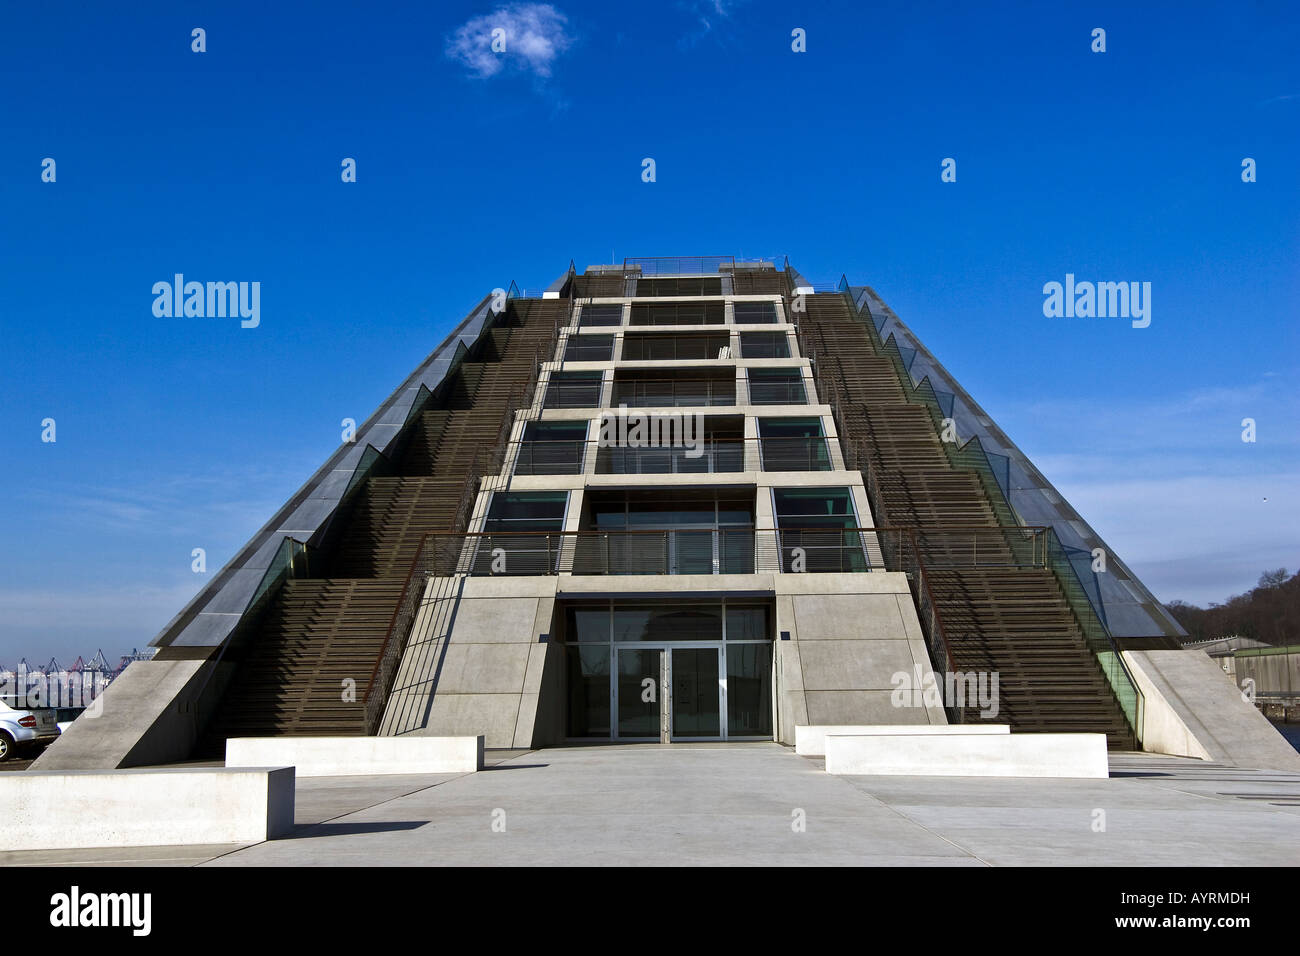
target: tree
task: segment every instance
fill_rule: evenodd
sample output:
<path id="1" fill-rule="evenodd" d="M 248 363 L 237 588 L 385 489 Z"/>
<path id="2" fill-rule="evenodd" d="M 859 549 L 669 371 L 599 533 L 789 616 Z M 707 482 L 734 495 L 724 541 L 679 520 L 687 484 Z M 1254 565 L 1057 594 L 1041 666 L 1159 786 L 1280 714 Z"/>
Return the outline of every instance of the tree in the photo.
<path id="1" fill-rule="evenodd" d="M 1284 568 L 1280 568 L 1272 571 L 1266 571 L 1260 576 L 1257 587 L 1262 588 L 1270 588 L 1277 587 L 1286 582 L 1288 578 L 1288 571 Z"/>

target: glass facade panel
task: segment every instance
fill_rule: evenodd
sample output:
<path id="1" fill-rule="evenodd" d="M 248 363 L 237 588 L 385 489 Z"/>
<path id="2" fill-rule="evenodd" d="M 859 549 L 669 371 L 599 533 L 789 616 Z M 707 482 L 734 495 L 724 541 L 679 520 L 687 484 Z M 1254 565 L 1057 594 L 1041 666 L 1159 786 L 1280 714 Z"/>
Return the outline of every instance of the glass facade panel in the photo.
<path id="1" fill-rule="evenodd" d="M 608 361 L 612 359 L 614 335 L 572 335 L 567 340 L 564 356 L 564 361 Z"/>
<path id="2" fill-rule="evenodd" d="M 526 426 L 523 441 L 519 447 L 514 473 L 521 475 L 541 475 L 580 474 L 582 469 L 586 445 L 587 422 L 531 422 Z"/>
<path id="3" fill-rule="evenodd" d="M 828 442 L 823 436 L 821 422 L 819 418 L 799 418 L 795 419 L 760 419 L 758 424 L 763 467 L 765 471 L 826 471 L 832 468 Z"/>
<path id="4" fill-rule="evenodd" d="M 671 653 L 672 737 L 676 739 L 773 736 L 771 606 L 763 603 L 692 602 L 684 604 L 661 601 L 656 603 L 610 602 L 574 604 L 565 608 L 565 644 L 570 736 L 614 736 L 630 739 L 659 739 L 663 700 L 661 696 L 661 653 Z M 726 675 L 725 720 L 720 677 Z M 610 728 L 611 698 L 615 725 Z"/>
<path id="5" fill-rule="evenodd" d="M 637 641 L 671 642 L 676 641 L 720 641 L 722 637 L 722 605 L 615 605 L 613 613 L 613 638 L 614 642 Z"/>
<path id="6" fill-rule="evenodd" d="M 812 572 L 854 572 L 867 570 L 869 566 L 861 533 L 853 529 L 858 526 L 849 488 L 802 488 L 798 489 L 775 489 L 773 495 L 784 571 L 802 570 Z"/>
<path id="7" fill-rule="evenodd" d="M 727 641 L 756 640 L 770 641 L 772 637 L 769 628 L 769 615 L 767 606 L 748 606 L 727 604 L 726 613 L 726 637 Z"/>
<path id="8" fill-rule="evenodd" d="M 660 734 L 660 709 L 659 686 L 661 650 L 657 649 L 620 648 L 616 650 L 618 665 L 618 737 L 623 738 L 658 738 Z"/>
<path id="9" fill-rule="evenodd" d="M 696 738 L 719 737 L 721 733 L 719 669 L 719 652 L 713 648 L 673 648 L 672 652 L 672 733 L 674 738 Z"/>
<path id="10" fill-rule="evenodd" d="M 574 737 L 609 737 L 611 733 L 610 710 L 610 652 L 608 644 L 566 647 L 567 670 L 568 734 Z"/>
<path id="11" fill-rule="evenodd" d="M 580 317 L 580 327 L 605 327 L 622 325 L 623 305 L 612 304 L 614 305 L 587 305 L 582 307 Z"/>
<path id="12" fill-rule="evenodd" d="M 741 358 L 789 358 L 791 354 L 787 335 L 783 332 L 746 332 L 740 334 L 741 352 Z"/>
<path id="13" fill-rule="evenodd" d="M 552 372 L 549 378 L 544 400 L 544 408 L 586 408 L 599 407 L 602 393 L 603 377 L 601 372 Z"/>
<path id="14" fill-rule="evenodd" d="M 807 394 L 800 369 L 766 369 L 752 368 L 747 370 L 751 404 L 780 404 L 784 405 L 805 404 L 807 400 Z"/>
<path id="15" fill-rule="evenodd" d="M 503 493 L 494 493 L 474 559 L 473 573 L 483 575 L 505 574 L 520 575 L 533 575 L 553 572 L 560 557 L 562 540 L 557 533 L 562 531 L 568 498 L 568 492 L 537 492 Z"/>
<path id="16" fill-rule="evenodd" d="M 728 644 L 726 648 L 727 672 L 727 705 L 728 737 L 760 736 L 769 737 L 773 736 L 772 717 L 772 684 L 771 677 L 773 645 L 769 642 L 750 644 Z"/>
<path id="17" fill-rule="evenodd" d="M 733 307 L 734 321 L 738 324 L 773 324 L 777 322 L 777 317 L 775 304 L 770 302 L 736 302 Z"/>

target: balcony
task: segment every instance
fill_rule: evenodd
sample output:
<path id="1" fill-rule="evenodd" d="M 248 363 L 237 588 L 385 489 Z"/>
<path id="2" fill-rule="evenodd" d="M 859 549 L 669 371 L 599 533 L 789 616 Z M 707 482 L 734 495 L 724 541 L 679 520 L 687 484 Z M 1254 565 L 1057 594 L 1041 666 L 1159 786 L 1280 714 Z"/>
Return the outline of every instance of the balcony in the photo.
<path id="1" fill-rule="evenodd" d="M 923 587 L 927 571 L 960 568 L 1042 568 L 1048 560 L 1048 542 L 1043 527 L 1027 527 L 933 529 L 924 531 L 905 528 L 798 528 L 776 529 L 724 528 L 557 532 L 496 532 L 426 535 L 417 568 L 426 575 L 529 576 L 560 574 L 620 575 L 662 575 L 752 573 L 860 573 L 885 570 L 909 572 L 914 588 Z"/>
<path id="2" fill-rule="evenodd" d="M 631 371 L 621 371 L 616 374 L 613 386 L 612 405 L 644 408 L 734 406 L 736 402 L 736 382 L 733 374 L 722 377 L 715 374 L 698 375 L 681 372 L 671 378 L 658 378 Z"/>
<path id="3" fill-rule="evenodd" d="M 715 303 L 634 303 L 631 307 L 630 326 L 707 325 L 725 325 L 725 310 L 722 302 Z"/>
<path id="4" fill-rule="evenodd" d="M 666 446 L 602 445 L 598 442 L 579 440 L 518 442 L 513 457 L 515 475 L 579 475 L 735 474 L 748 471 L 783 472 L 817 472 L 834 470 L 829 439 L 818 437 L 780 437 L 760 439 L 704 438 L 692 447 L 681 444 Z"/>
<path id="5" fill-rule="evenodd" d="M 668 361 L 711 360 L 725 358 L 731 338 L 725 333 L 685 334 L 628 333 L 624 338 L 621 358 L 625 361 Z"/>

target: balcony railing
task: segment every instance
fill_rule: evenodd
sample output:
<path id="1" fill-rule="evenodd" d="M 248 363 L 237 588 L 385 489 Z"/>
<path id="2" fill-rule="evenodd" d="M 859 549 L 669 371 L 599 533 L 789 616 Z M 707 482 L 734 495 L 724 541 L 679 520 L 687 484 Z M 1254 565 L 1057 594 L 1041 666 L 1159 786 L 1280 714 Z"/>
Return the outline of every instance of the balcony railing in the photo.
<path id="1" fill-rule="evenodd" d="M 423 549 L 426 574 L 486 576 L 589 575 L 666 575 L 744 573 L 851 573 L 888 570 L 913 573 L 950 568 L 1042 567 L 1052 558 L 1045 528 L 956 528 L 923 532 L 906 528 L 869 528 L 824 526 L 774 529 L 720 528 L 555 532 L 489 532 L 427 536 L 433 546 Z"/>
<path id="2" fill-rule="evenodd" d="M 688 379 L 654 380 L 639 379 L 629 380 L 615 380 L 613 386 L 612 406 L 625 405 L 644 408 L 657 407 L 736 406 L 736 384 L 734 378 L 695 380 Z"/>
<path id="3" fill-rule="evenodd" d="M 642 276 L 646 277 L 676 275 L 714 276 L 735 271 L 735 256 L 674 256 L 672 257 L 629 257 L 624 260 L 623 270 L 625 275 Z"/>
<path id="4" fill-rule="evenodd" d="M 647 446 L 628 444 L 602 444 L 598 441 L 558 440 L 524 441 L 513 443 L 513 475 L 580 475 L 695 474 L 737 473 L 746 471 L 789 472 L 831 471 L 836 466 L 829 439 L 822 437 L 782 437 L 759 439 L 731 439 L 703 438 L 691 447 L 686 444 Z"/>
<path id="5" fill-rule="evenodd" d="M 712 360 L 724 357 L 731 341 L 728 335 L 691 336 L 647 336 L 625 335 L 621 355 L 622 361 L 665 361 Z"/>
<path id="6" fill-rule="evenodd" d="M 802 379 L 770 380 L 751 377 L 748 381 L 748 388 L 751 404 L 760 405 L 797 405 L 806 404 L 808 400 L 808 391 L 805 383 Z"/>

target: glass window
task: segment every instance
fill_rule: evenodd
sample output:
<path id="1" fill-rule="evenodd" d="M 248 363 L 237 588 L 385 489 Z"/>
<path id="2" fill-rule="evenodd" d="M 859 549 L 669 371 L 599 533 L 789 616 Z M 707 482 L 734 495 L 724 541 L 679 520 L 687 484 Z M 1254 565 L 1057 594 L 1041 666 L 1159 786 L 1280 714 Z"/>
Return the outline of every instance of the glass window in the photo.
<path id="1" fill-rule="evenodd" d="M 637 297 L 668 296 L 681 296 L 722 295 L 721 277 L 683 277 L 681 278 L 640 278 L 636 280 L 635 293 Z"/>
<path id="2" fill-rule="evenodd" d="M 538 492 L 494 493 L 485 524 L 485 532 L 509 532 L 513 531 L 562 532 L 568 492 L 557 492 Z"/>
<path id="3" fill-rule="evenodd" d="M 581 307 L 580 320 L 580 327 L 601 327 L 618 326 L 622 324 L 623 305 L 585 305 Z"/>
<path id="4" fill-rule="evenodd" d="M 531 422 L 526 426 L 523 440 L 519 449 L 514 473 L 521 475 L 542 475 L 581 474 L 586 446 L 587 422 Z"/>
<path id="5" fill-rule="evenodd" d="M 621 356 L 623 360 L 647 361 L 717 359 L 730 342 L 726 334 L 684 334 L 660 333 L 656 334 L 630 334 L 625 337 Z"/>
<path id="6" fill-rule="evenodd" d="M 776 419 L 759 419 L 760 448 L 763 467 L 765 471 L 829 471 L 832 465 L 827 441 L 823 436 L 820 418 L 780 418 Z"/>
<path id="7" fill-rule="evenodd" d="M 722 639 L 722 606 L 716 605 L 615 605 L 613 615 L 613 636 L 615 642 L 642 641 L 717 641 Z"/>
<path id="8" fill-rule="evenodd" d="M 611 732 L 610 719 L 610 649 L 607 644 L 572 647 L 565 648 L 568 674 L 568 733 L 574 737 L 609 737 Z"/>
<path id="9" fill-rule="evenodd" d="M 798 523 L 804 521 L 816 521 L 818 526 L 835 527 L 852 527 L 855 519 L 850 490 L 846 488 L 796 488 L 796 489 L 774 489 L 774 506 L 779 526 L 808 527 L 812 525 Z"/>
<path id="10" fill-rule="evenodd" d="M 544 408 L 591 408 L 600 407 L 603 379 L 602 372 L 552 372 L 549 378 L 544 401 Z"/>
<path id="11" fill-rule="evenodd" d="M 567 609 L 565 643 L 609 643 L 611 622 L 609 605 L 605 604 L 598 605 L 572 605 Z"/>
<path id="12" fill-rule="evenodd" d="M 612 358 L 614 335 L 601 334 L 599 335 L 573 335 L 569 336 L 564 354 L 564 361 L 608 361 Z"/>
<path id="13" fill-rule="evenodd" d="M 634 303 L 631 307 L 630 325 L 634 326 L 723 324 L 725 320 L 724 306 L 720 303 Z"/>
<path id="14" fill-rule="evenodd" d="M 751 404 L 805 404 L 807 399 L 800 369 L 779 369 L 749 368 L 748 373 L 750 400 Z"/>
<path id="15" fill-rule="evenodd" d="M 771 302 L 735 302 L 733 306 L 734 321 L 738 324 L 773 324 L 777 322 L 777 317 L 775 304 Z"/>
<path id="16" fill-rule="evenodd" d="M 726 646 L 728 736 L 735 737 L 758 736 L 771 738 L 772 734 L 772 683 L 771 676 L 773 645 L 767 642 L 759 644 L 730 644 Z"/>
<path id="17" fill-rule="evenodd" d="M 780 332 L 746 332 L 740 334 L 741 352 L 742 358 L 789 358 L 791 353 L 787 334 Z"/>
<path id="18" fill-rule="evenodd" d="M 768 607 L 764 605 L 735 605 L 728 603 L 726 610 L 726 639 L 730 641 L 753 640 L 770 641 Z"/>
<path id="19" fill-rule="evenodd" d="M 857 525 L 850 488 L 799 488 L 795 489 L 774 489 L 774 502 L 784 571 L 845 572 L 866 570 L 868 566 L 861 533 L 855 530 Z"/>

